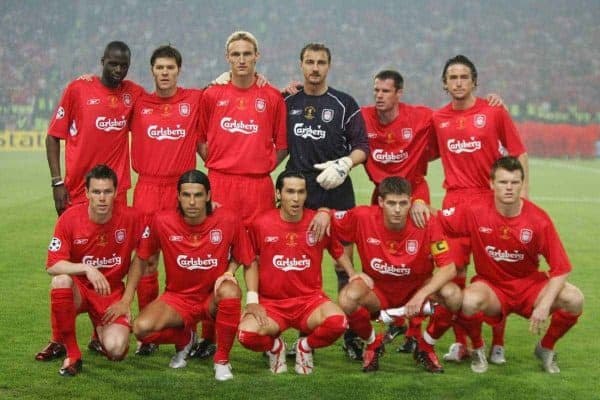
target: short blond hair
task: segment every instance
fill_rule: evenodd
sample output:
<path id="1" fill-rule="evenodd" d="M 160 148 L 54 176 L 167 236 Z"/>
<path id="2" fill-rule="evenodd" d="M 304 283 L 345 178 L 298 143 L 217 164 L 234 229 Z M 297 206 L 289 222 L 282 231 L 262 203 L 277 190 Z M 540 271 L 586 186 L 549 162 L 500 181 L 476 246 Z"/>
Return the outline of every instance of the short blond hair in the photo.
<path id="1" fill-rule="evenodd" d="M 255 52 L 258 52 L 258 42 L 254 35 L 249 32 L 245 31 L 236 31 L 231 34 L 228 38 L 226 42 L 226 53 L 228 53 L 228 48 L 229 46 L 232 42 L 240 40 L 244 40 L 250 42 L 254 47 Z"/>

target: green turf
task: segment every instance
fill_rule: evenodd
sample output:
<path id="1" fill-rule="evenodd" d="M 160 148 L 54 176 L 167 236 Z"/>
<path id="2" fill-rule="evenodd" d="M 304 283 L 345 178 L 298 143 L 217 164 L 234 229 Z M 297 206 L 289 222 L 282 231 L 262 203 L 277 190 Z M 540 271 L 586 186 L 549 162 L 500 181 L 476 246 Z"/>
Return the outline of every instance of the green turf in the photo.
<path id="1" fill-rule="evenodd" d="M 531 160 L 531 192 L 533 200 L 545 208 L 554 219 L 574 266 L 570 281 L 580 287 L 586 296 L 585 312 L 577 326 L 557 345 L 561 375 L 551 376 L 542 372 L 532 353 L 537 338 L 528 333 L 526 320 L 514 317 L 509 318 L 506 340 L 508 365 L 500 367 L 491 365 L 489 371 L 482 376 L 471 373 L 468 365 L 445 365 L 445 375 L 433 376 L 415 367 L 410 357 L 395 352 L 399 339 L 388 347 L 379 372 L 370 374 L 360 373 L 360 365 L 346 360 L 340 349 L 340 342 L 329 348 L 317 350 L 313 376 L 296 376 L 293 372 L 293 361 L 289 361 L 290 372 L 281 376 L 272 376 L 263 357 L 235 345 L 231 357 L 235 380 L 219 384 L 213 379 L 212 364 L 208 361 L 190 360 L 186 369 L 173 371 L 166 366 L 174 351 L 172 346 L 163 346 L 157 355 L 145 358 L 130 355 L 124 362 L 114 363 L 89 353 L 85 348 L 91 330 L 88 317 L 78 318 L 78 338 L 83 351 L 84 373 L 72 379 L 58 377 L 59 360 L 42 364 L 32 358 L 50 336 L 48 283 L 49 278 L 44 269 L 46 249 L 55 221 L 47 168 L 43 153 L 0 153 L 0 216 L 0 273 L 2 277 L 0 319 L 0 399 L 79 398 L 103 399 L 206 398 L 233 399 L 249 398 L 364 399 L 404 398 L 435 399 L 599 399 L 600 387 L 597 376 L 600 352 L 598 308 L 600 301 L 597 288 L 600 282 L 597 245 L 600 228 L 600 161 Z M 366 203 L 373 187 L 358 168 L 353 173 L 359 203 Z M 433 163 L 430 172 L 433 204 L 439 205 L 442 197 L 440 163 Z M 325 271 L 326 290 L 333 295 L 334 277 L 328 261 Z M 445 351 L 451 339 L 449 334 L 439 342 L 438 355 Z M 289 343 L 294 339 L 294 332 L 284 334 Z"/>

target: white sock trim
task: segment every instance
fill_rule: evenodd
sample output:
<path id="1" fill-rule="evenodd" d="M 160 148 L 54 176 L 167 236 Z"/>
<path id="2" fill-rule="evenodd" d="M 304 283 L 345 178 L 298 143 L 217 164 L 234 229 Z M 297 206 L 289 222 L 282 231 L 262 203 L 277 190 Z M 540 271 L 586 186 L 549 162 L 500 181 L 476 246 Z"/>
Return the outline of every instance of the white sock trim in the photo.
<path id="1" fill-rule="evenodd" d="M 429 333 L 425 330 L 423 333 L 423 338 L 425 342 L 432 346 L 436 344 L 437 340 L 431 337 Z"/>

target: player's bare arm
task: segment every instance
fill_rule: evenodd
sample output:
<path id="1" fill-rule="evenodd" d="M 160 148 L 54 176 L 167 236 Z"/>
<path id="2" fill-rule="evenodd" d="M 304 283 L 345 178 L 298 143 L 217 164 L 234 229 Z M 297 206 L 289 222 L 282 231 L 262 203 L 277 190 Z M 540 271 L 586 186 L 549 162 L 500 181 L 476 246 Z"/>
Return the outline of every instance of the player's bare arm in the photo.
<path id="1" fill-rule="evenodd" d="M 276 150 L 276 165 L 278 165 L 282 162 L 284 161 L 288 154 L 288 150 L 286 149 L 279 149 L 281 150 Z"/>
<path id="2" fill-rule="evenodd" d="M 208 154 L 208 148 L 207 143 L 198 143 L 197 148 L 197 152 L 203 161 L 206 161 Z"/>
<path id="3" fill-rule="evenodd" d="M 146 267 L 147 262 L 136 256 L 135 257 L 130 266 L 127 277 L 127 283 L 121 299 L 107 308 L 102 320 L 103 324 L 109 324 L 113 322 L 122 315 L 130 316 L 130 307 L 134 297 L 138 285 L 142 275 Z"/>
<path id="4" fill-rule="evenodd" d="M 529 199 L 529 174 L 528 155 L 527 153 L 523 153 L 517 157 L 523 167 L 524 177 L 523 183 L 521 191 L 521 197 Z"/>
<path id="5" fill-rule="evenodd" d="M 451 281 L 456 275 L 456 268 L 454 263 L 450 264 L 437 269 L 432 278 L 415 293 L 410 300 L 406 303 L 407 317 L 415 316 L 420 313 L 423 303 L 428 297 L 437 292 L 447 283 Z"/>
<path id="6" fill-rule="evenodd" d="M 249 314 L 253 315 L 260 327 L 266 326 L 268 321 L 266 311 L 258 302 L 258 279 L 259 275 L 258 268 L 258 263 L 255 259 L 244 271 L 244 276 L 247 288 L 246 299 L 246 306 L 242 318 Z"/>
<path id="7" fill-rule="evenodd" d="M 318 209 L 318 211 L 313 218 L 310 223 L 308 229 L 309 231 L 314 233 L 317 237 L 317 241 L 320 241 L 329 231 L 331 219 L 328 208 L 323 207 Z"/>
<path id="8" fill-rule="evenodd" d="M 549 315 L 559 293 L 563 288 L 567 282 L 568 274 L 565 274 L 550 278 L 546 286 L 540 294 L 537 300 L 530 318 L 530 324 L 529 331 L 534 334 L 538 335 L 545 331 L 545 326 L 548 320 Z"/>
<path id="9" fill-rule="evenodd" d="M 51 267 L 46 270 L 51 276 L 62 275 L 85 275 L 87 279 L 91 282 L 96 292 L 101 295 L 107 295 L 111 293 L 110 285 L 103 274 L 95 268 L 89 265 L 81 263 L 73 263 L 66 260 L 60 260 Z"/>
<path id="10" fill-rule="evenodd" d="M 50 171 L 52 188 L 56 211 L 58 215 L 61 215 L 67 207 L 69 200 L 68 192 L 65 186 L 62 178 L 60 162 L 60 139 L 50 135 L 47 135 L 45 143 L 47 159 Z"/>

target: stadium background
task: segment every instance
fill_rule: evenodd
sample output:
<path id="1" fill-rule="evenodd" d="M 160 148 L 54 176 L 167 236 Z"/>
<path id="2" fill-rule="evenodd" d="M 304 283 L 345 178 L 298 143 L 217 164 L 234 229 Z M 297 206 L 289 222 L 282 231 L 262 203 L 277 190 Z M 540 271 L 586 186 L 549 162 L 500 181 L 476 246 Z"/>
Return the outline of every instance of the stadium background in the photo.
<path id="1" fill-rule="evenodd" d="M 596 0 L 557 1 L 392 1 L 261 1 L 257 2 L 150 0 L 66 1 L 2 0 L 0 15 L 0 183 L 0 277 L 0 398 L 116 397 L 131 398 L 200 397 L 237 398 L 328 398 L 508 398 L 598 398 L 597 359 L 600 352 L 598 308 L 597 237 L 600 224 L 600 162 L 597 158 L 600 125 L 600 27 L 600 3 Z M 236 346 L 232 357 L 236 379 L 231 385 L 217 385 L 212 381 L 210 363 L 193 362 L 186 371 L 169 371 L 166 365 L 173 349 L 166 345 L 156 357 L 142 360 L 134 356 L 117 365 L 84 352 L 87 372 L 73 381 L 58 380 L 57 363 L 41 364 L 33 361 L 33 355 L 49 336 L 47 277 L 42 267 L 55 218 L 43 145 L 48 119 L 66 83 L 85 72 L 100 73 L 99 59 L 106 42 L 122 39 L 132 47 L 132 66 L 128 77 L 152 90 L 148 58 L 156 46 L 170 42 L 182 51 L 184 59 L 180 85 L 200 87 L 228 68 L 223 58 L 226 35 L 239 28 L 257 34 L 262 54 L 259 68 L 277 87 L 300 77 L 298 52 L 307 41 L 325 42 L 334 52 L 330 84 L 351 93 L 363 105 L 371 102 L 371 76 L 381 68 L 397 68 L 405 77 L 405 101 L 437 107 L 448 101 L 439 81 L 442 67 L 447 58 L 461 52 L 473 59 L 479 71 L 479 93 L 500 92 L 522 132 L 532 155 L 532 198 L 546 209 L 555 221 L 575 268 L 571 279 L 586 294 L 586 311 L 579 325 L 558 345 L 563 372 L 558 378 L 541 374 L 530 353 L 535 339 L 526 333 L 526 320 L 511 318 L 507 332 L 508 366 L 491 369 L 485 377 L 473 376 L 466 365 L 448 367 L 444 377 L 429 377 L 389 346 L 381 371 L 373 376 L 358 372 L 358 365 L 345 362 L 338 345 L 318 353 L 316 374 L 306 379 L 292 375 L 273 377 L 268 374 L 260 357 Z M 359 203 L 366 203 L 372 188 L 360 168 L 353 171 Z M 430 171 L 433 203 L 439 205 L 442 196 L 440 163 L 434 163 Z M 91 328 L 86 318 L 78 319 L 79 341 L 84 347 Z M 333 294 L 334 276 L 328 269 L 325 279 L 327 290 Z M 450 339 L 445 338 L 438 351 L 444 351 Z"/>

